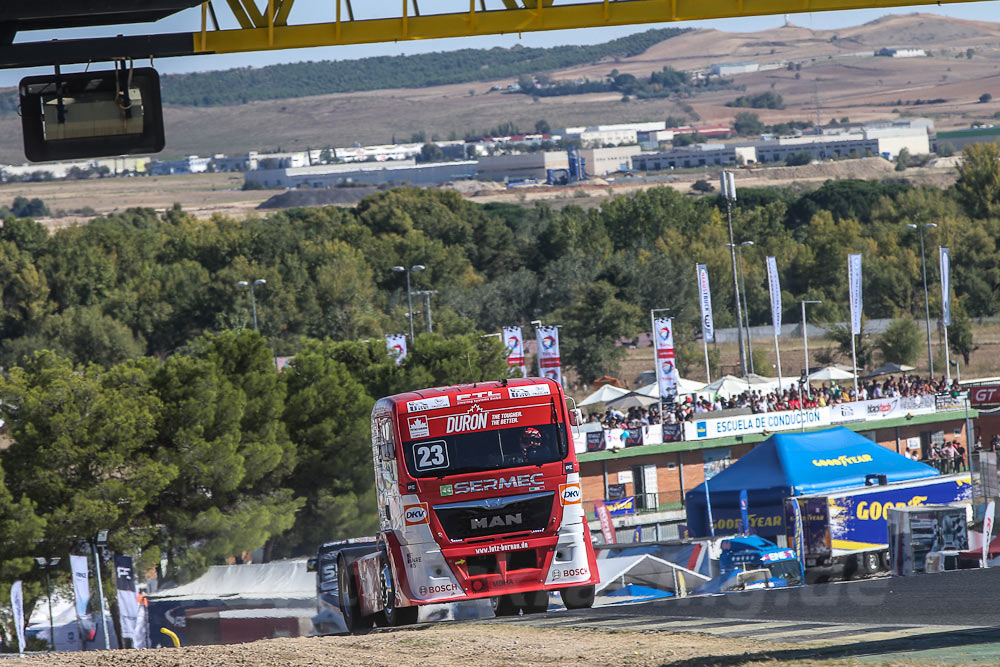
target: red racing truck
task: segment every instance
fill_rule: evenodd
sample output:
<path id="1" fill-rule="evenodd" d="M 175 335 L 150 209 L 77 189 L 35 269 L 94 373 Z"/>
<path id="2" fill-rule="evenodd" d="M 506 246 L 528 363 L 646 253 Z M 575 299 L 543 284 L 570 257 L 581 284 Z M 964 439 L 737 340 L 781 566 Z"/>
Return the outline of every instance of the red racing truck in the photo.
<path id="1" fill-rule="evenodd" d="M 527 378 L 421 390 L 379 399 L 372 412 L 372 446 L 380 528 L 374 549 L 341 552 L 337 565 L 340 606 L 348 629 L 355 633 L 376 624 L 393 626 L 415 623 L 420 605 L 490 598 L 497 616 L 546 611 L 549 591 L 558 590 L 567 609 L 591 607 L 599 571 L 582 506 L 579 470 L 569 430 L 571 418 L 561 386 L 549 379 Z"/>

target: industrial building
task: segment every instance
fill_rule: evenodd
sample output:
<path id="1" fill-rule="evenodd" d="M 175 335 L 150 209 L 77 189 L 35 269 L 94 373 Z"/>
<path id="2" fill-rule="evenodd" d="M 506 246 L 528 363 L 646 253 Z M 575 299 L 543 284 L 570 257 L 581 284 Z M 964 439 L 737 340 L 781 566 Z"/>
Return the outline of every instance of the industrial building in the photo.
<path id="1" fill-rule="evenodd" d="M 321 165 L 309 167 L 292 167 L 273 169 L 262 169 L 245 172 L 245 183 L 255 182 L 268 188 L 329 187 L 345 183 L 359 183 L 378 184 L 392 182 L 404 182 L 414 184 L 437 184 L 448 181 L 475 178 L 476 161 L 469 161 L 417 164 L 412 160 L 401 161 Z"/>
<path id="2" fill-rule="evenodd" d="M 580 154 L 584 159 L 587 173 L 592 176 L 600 176 L 621 171 L 628 171 L 632 169 L 632 158 L 641 153 L 641 148 L 638 144 L 605 148 L 581 149 Z"/>
<path id="3" fill-rule="evenodd" d="M 527 180 L 534 180 L 543 181 L 547 178 L 548 170 L 569 169 L 569 163 L 566 151 L 540 151 L 531 153 L 502 155 L 480 158 L 478 165 L 478 174 L 481 179 L 486 180 L 509 182 L 519 182 Z"/>
<path id="4" fill-rule="evenodd" d="M 738 74 L 751 73 L 756 72 L 760 70 L 760 65 L 755 62 L 745 62 L 743 63 L 729 63 L 713 64 L 711 67 L 711 74 L 719 76 L 729 76 Z"/>
<path id="5" fill-rule="evenodd" d="M 678 168 L 693 168 L 705 166 L 722 166 L 753 162 L 757 161 L 753 146 L 718 143 L 701 143 L 660 152 L 636 154 L 632 159 L 633 169 L 641 171 L 654 171 Z"/>

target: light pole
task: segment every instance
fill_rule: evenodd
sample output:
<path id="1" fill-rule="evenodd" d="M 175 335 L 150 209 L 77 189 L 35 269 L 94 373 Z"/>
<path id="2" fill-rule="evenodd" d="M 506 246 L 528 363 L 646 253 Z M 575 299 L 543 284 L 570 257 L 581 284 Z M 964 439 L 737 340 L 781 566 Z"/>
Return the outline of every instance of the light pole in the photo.
<path id="1" fill-rule="evenodd" d="M 742 247 L 753 247 L 754 241 L 745 241 L 736 245 L 736 251 L 738 256 L 740 288 L 742 295 L 743 315 L 745 322 L 747 340 L 746 345 L 747 352 L 746 356 L 749 367 L 750 373 L 755 373 L 754 364 L 752 356 L 752 339 L 749 321 L 749 312 L 747 302 L 747 293 L 745 285 L 742 252 Z M 731 244 L 723 244 L 728 248 Z"/>
<path id="2" fill-rule="evenodd" d="M 256 332 L 258 329 L 258 322 L 255 301 L 254 287 L 264 285 L 268 282 L 264 279 L 256 279 L 251 282 L 245 280 L 237 281 L 236 285 L 240 287 L 249 287 L 251 299 L 254 328 Z"/>
<path id="3" fill-rule="evenodd" d="M 807 392 L 811 400 L 811 385 L 808 380 L 809 372 L 809 359 L 807 335 L 806 312 L 806 304 L 818 304 L 823 302 L 820 300 L 801 300 L 802 317 L 801 322 L 804 347 L 804 364 Z"/>
<path id="4" fill-rule="evenodd" d="M 929 367 L 929 376 L 932 380 L 934 376 L 934 370 L 931 346 L 931 339 L 929 319 L 929 303 L 926 268 L 924 245 L 924 230 L 929 229 L 936 228 L 938 224 L 932 223 L 927 223 L 922 225 L 911 224 L 907 224 L 905 228 L 912 229 L 917 229 L 919 233 L 920 242 L 923 285 L 925 300 L 925 318 Z"/>
<path id="5" fill-rule="evenodd" d="M 959 362 L 956 360 L 951 360 L 950 363 L 952 365 L 956 368 L 957 377 L 957 381 L 960 387 L 961 383 L 961 371 Z"/>
<path id="6" fill-rule="evenodd" d="M 733 172 L 722 170 L 720 177 L 722 194 L 726 202 L 727 217 L 734 285 L 734 297 L 737 322 L 739 353 L 741 367 L 743 378 L 747 377 L 747 360 L 745 355 L 743 339 L 742 318 L 739 290 L 739 283 L 737 273 L 736 248 L 734 239 L 732 221 L 732 203 L 736 198 L 735 181 Z"/>
<path id="7" fill-rule="evenodd" d="M 439 290 L 418 290 L 413 292 L 414 295 L 423 297 L 424 305 L 424 314 L 426 329 L 428 333 L 432 333 L 432 325 L 430 299 L 432 295 L 439 293 Z"/>
<path id="8" fill-rule="evenodd" d="M 406 279 L 408 303 L 409 313 L 408 313 L 410 333 L 410 337 L 411 343 L 414 339 L 414 332 L 412 310 L 412 299 L 411 288 L 410 273 L 414 271 L 421 271 L 426 269 L 425 265 L 412 265 L 409 270 L 402 266 L 394 266 L 390 269 L 395 272 L 402 272 L 406 274 Z"/>
<path id="9" fill-rule="evenodd" d="M 52 650 L 55 650 L 55 641 L 51 597 L 50 578 L 49 574 L 50 570 L 56 567 L 61 561 L 61 557 L 53 557 L 49 558 L 43 557 L 35 557 L 36 566 L 45 573 L 46 592 L 47 596 L 50 633 L 50 642 Z"/>
<path id="10" fill-rule="evenodd" d="M 93 545 L 96 572 L 102 625 L 104 636 L 104 647 L 106 651 L 110 649 L 108 632 L 101 573 L 101 565 L 100 550 L 106 547 L 109 530 L 103 529 L 97 532 Z"/>

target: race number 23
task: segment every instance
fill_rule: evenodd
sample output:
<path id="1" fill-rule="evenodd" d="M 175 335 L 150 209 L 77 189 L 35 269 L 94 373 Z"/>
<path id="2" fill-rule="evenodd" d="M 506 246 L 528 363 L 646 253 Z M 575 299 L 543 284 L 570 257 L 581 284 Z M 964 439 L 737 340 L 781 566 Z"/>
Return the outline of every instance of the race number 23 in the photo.
<path id="1" fill-rule="evenodd" d="M 414 446 L 414 459 L 417 470 L 423 471 L 444 468 L 448 468 L 448 455 L 445 441 L 435 441 L 419 444 Z"/>

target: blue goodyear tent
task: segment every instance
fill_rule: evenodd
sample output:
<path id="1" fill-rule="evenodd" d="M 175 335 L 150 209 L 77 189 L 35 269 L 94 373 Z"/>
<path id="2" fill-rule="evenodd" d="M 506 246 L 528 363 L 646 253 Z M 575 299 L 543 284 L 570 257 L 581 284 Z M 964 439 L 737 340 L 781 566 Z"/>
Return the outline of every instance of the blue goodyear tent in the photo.
<path id="1" fill-rule="evenodd" d="M 739 495 L 742 488 L 747 490 L 750 523 L 753 533 L 764 536 L 785 534 L 783 501 L 787 497 L 840 490 L 864 486 L 867 474 L 884 474 L 890 483 L 930 477 L 940 474 L 933 468 L 896 453 L 844 427 L 837 427 L 808 433 L 781 433 L 773 435 L 708 482 L 716 535 L 737 533 L 740 518 Z M 692 537 L 709 536 L 705 486 L 704 482 L 686 493 L 687 523 Z"/>

